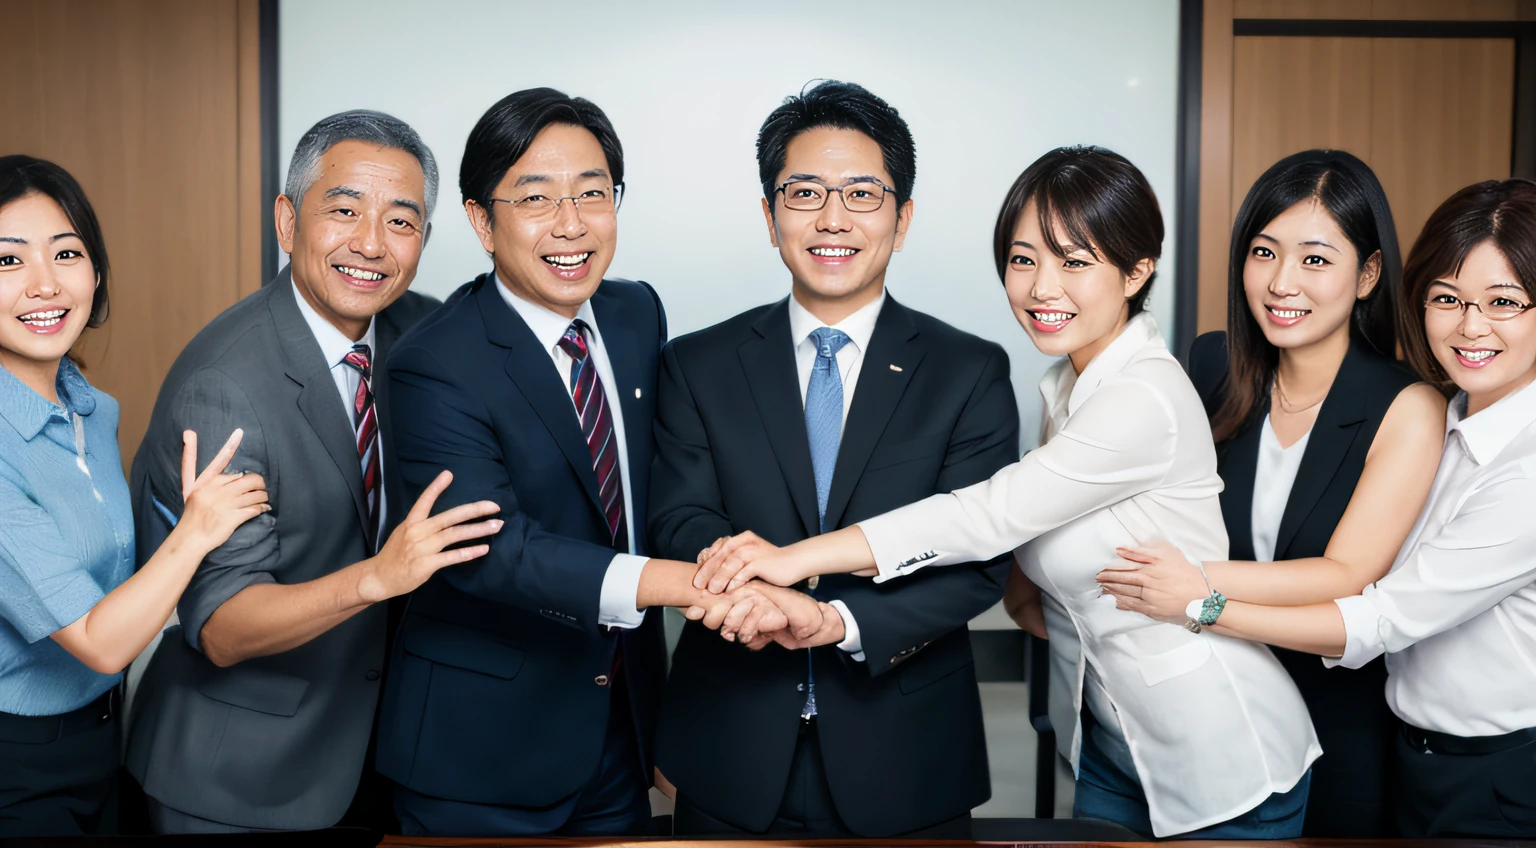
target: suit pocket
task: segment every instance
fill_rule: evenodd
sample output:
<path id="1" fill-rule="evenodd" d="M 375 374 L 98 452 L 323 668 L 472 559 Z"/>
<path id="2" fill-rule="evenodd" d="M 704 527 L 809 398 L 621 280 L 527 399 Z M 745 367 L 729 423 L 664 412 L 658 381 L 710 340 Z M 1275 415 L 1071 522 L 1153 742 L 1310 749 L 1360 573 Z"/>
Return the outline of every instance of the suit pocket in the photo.
<path id="1" fill-rule="evenodd" d="M 420 617 L 411 622 L 402 635 L 402 648 L 406 652 L 439 665 L 448 666 L 506 680 L 512 680 L 519 674 L 526 657 L 526 652 L 512 645 L 495 640 L 490 636 L 426 617 Z"/>
<path id="2" fill-rule="evenodd" d="M 957 639 L 952 634 L 922 649 L 903 663 L 903 667 L 897 671 L 899 688 L 905 694 L 912 694 L 972 665 L 974 661 L 970 648 L 968 634 L 964 631 L 959 631 L 963 638 Z"/>
<path id="3" fill-rule="evenodd" d="M 1145 657 L 1137 662 L 1146 686 L 1151 687 L 1197 670 L 1210 658 L 1212 651 L 1208 640 L 1201 640 L 1192 641 L 1166 652 Z"/>
<path id="4" fill-rule="evenodd" d="M 866 472 L 942 454 L 948 449 L 948 433 L 939 433 L 877 446 L 871 454 L 865 468 Z"/>
<path id="5" fill-rule="evenodd" d="M 303 698 L 309 687 L 309 680 L 252 667 L 236 667 L 224 670 L 200 682 L 197 688 L 202 695 L 219 702 L 252 711 L 280 717 L 291 717 L 295 715 Z"/>

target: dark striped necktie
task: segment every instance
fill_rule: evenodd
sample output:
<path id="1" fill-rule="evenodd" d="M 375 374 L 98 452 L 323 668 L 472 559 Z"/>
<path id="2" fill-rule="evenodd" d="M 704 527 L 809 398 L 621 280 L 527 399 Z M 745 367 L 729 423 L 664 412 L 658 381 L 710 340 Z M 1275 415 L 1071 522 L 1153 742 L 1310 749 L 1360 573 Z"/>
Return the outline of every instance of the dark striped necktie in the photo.
<path id="1" fill-rule="evenodd" d="M 571 358 L 570 389 L 597 478 L 599 497 L 614 547 L 622 551 L 628 551 L 628 534 L 624 511 L 624 497 L 619 460 L 619 448 L 614 432 L 613 414 L 589 350 L 588 338 L 591 331 L 583 320 L 575 319 L 557 344 Z"/>
<path id="2" fill-rule="evenodd" d="M 370 554 L 377 552 L 380 510 L 380 465 L 377 417 L 371 385 L 371 351 L 367 344 L 355 344 L 342 362 L 359 373 L 360 379 L 354 395 L 353 406 L 356 442 L 361 468 L 364 497 L 368 512 L 368 545 Z"/>

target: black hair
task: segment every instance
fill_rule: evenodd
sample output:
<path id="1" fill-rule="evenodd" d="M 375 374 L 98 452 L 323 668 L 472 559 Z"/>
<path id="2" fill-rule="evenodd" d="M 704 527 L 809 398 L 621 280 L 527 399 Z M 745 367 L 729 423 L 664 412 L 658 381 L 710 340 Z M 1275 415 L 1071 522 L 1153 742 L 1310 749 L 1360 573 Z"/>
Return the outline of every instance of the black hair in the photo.
<path id="1" fill-rule="evenodd" d="M 603 151 L 611 178 L 616 188 L 622 187 L 624 174 L 622 145 L 609 119 L 599 107 L 584 98 L 569 96 L 552 88 L 542 87 L 517 91 L 505 97 L 488 109 L 471 130 L 461 164 L 459 183 L 463 200 L 481 205 L 493 222 L 491 197 L 497 186 L 513 166 L 527 151 L 542 130 L 553 123 L 583 127 L 595 136 Z"/>
<path id="2" fill-rule="evenodd" d="M 30 156 L 17 154 L 0 157 L 0 208 L 30 194 L 41 194 L 58 203 L 74 230 L 85 244 L 85 252 L 95 272 L 96 284 L 87 327 L 100 327 L 107 319 L 110 309 L 108 292 L 109 262 L 101 229 L 95 212 L 79 183 L 64 169 L 55 163 Z"/>
<path id="3" fill-rule="evenodd" d="M 999 279 L 1004 281 L 1017 223 L 1030 202 L 1034 201 L 1048 251 L 1061 258 L 1066 255 L 1054 232 L 1060 225 L 1072 244 L 1087 248 L 1097 259 L 1106 260 L 1128 277 L 1141 260 L 1160 258 L 1165 229 L 1158 200 L 1144 174 L 1121 154 L 1096 146 L 1059 147 L 1040 157 L 1021 174 L 1010 189 L 999 213 L 994 232 L 994 258 Z M 1140 314 L 1152 287 L 1155 273 L 1128 300 L 1129 316 Z"/>
<path id="4" fill-rule="evenodd" d="M 758 171 L 764 194 L 771 209 L 774 205 L 774 194 L 790 142 L 798 135 L 817 128 L 831 128 L 858 131 L 872 139 L 881 149 L 884 167 L 891 177 L 898 207 L 911 198 L 915 179 L 915 147 L 909 127 L 893 107 L 860 85 L 834 80 L 824 80 L 794 96 L 787 97 L 763 122 L 757 138 Z"/>
<path id="5" fill-rule="evenodd" d="M 1327 212 L 1357 252 L 1360 272 L 1373 254 L 1380 253 L 1380 275 L 1369 296 L 1356 301 L 1352 310 L 1350 336 L 1361 339 L 1381 355 L 1396 358 L 1396 323 L 1403 296 L 1403 268 L 1394 222 L 1383 187 L 1370 167 L 1351 153 L 1317 148 L 1288 156 L 1267 169 L 1250 189 L 1237 214 L 1230 245 L 1227 325 L 1229 357 L 1226 393 L 1212 416 L 1213 435 L 1218 443 L 1234 437 L 1256 417 L 1278 366 L 1278 349 L 1268 342 L 1248 304 L 1242 275 L 1253 239 L 1280 215 L 1300 202 L 1315 201 Z"/>

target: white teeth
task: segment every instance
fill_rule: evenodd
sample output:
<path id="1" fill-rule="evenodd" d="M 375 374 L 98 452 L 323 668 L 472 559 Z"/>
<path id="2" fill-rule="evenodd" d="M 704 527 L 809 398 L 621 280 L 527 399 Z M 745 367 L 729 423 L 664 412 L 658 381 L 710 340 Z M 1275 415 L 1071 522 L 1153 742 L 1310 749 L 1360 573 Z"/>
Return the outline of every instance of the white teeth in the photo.
<path id="1" fill-rule="evenodd" d="M 35 327 L 50 327 L 59 324 L 67 310 L 53 310 L 34 312 L 19 318 L 22 322 Z"/>
<path id="2" fill-rule="evenodd" d="M 1055 312 L 1031 312 L 1031 315 L 1037 320 L 1043 323 L 1050 324 L 1062 323 L 1075 316 L 1069 313 Z"/>
<path id="3" fill-rule="evenodd" d="M 845 257 L 850 256 L 857 252 L 855 249 L 847 248 L 811 248 L 809 252 L 815 255 L 827 257 Z"/>
<path id="4" fill-rule="evenodd" d="M 584 253 L 564 255 L 551 255 L 542 257 L 544 261 L 550 264 L 565 267 L 574 267 L 583 264 L 593 253 L 589 251 Z"/>
<path id="5" fill-rule="evenodd" d="M 375 272 L 371 272 L 346 266 L 332 266 L 342 273 L 353 278 L 365 281 L 375 281 L 382 280 L 385 275 Z"/>
<path id="6" fill-rule="evenodd" d="M 1465 359 L 1476 362 L 1486 360 L 1496 355 L 1498 351 L 1489 350 L 1473 351 L 1459 348 L 1455 348 L 1456 352 Z"/>
<path id="7" fill-rule="evenodd" d="M 1284 310 L 1271 307 L 1270 312 L 1278 317 L 1286 319 L 1297 318 L 1303 317 L 1304 315 L 1309 314 L 1309 310 Z"/>

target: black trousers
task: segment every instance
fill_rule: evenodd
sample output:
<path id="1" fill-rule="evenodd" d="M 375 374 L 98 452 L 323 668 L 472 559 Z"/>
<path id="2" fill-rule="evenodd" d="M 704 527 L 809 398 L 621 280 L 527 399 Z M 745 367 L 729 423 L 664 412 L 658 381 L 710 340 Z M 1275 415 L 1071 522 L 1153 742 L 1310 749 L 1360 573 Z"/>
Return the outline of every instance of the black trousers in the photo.
<path id="1" fill-rule="evenodd" d="M 784 838 L 861 838 L 844 824 L 837 812 L 827 779 L 817 734 L 816 721 L 804 722 L 798 737 L 788 780 L 778 813 L 766 831 L 761 833 L 748 831 L 720 821 L 689 802 L 680 790 L 674 808 L 674 835 L 681 837 L 758 839 L 764 836 Z M 893 838 L 951 840 L 971 840 L 971 815 L 966 815 Z"/>
<path id="2" fill-rule="evenodd" d="M 0 713 L 0 837 L 107 835 L 117 832 L 116 795 L 121 732 L 115 688 L 87 706 L 63 715 L 39 717 Z"/>
<path id="3" fill-rule="evenodd" d="M 1536 728 L 1503 737 L 1459 738 L 1405 727 L 1396 741 L 1398 773 L 1397 821 L 1403 836 L 1411 838 L 1475 837 L 1480 838 L 1530 838 L 1536 835 Z"/>

